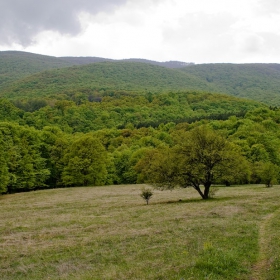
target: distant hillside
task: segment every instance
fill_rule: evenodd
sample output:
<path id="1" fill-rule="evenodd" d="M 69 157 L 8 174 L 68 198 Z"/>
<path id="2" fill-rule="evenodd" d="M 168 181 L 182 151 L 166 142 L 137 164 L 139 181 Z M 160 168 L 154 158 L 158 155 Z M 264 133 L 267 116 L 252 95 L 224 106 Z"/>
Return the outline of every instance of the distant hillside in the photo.
<path id="1" fill-rule="evenodd" d="M 13 82 L 26 77 L 33 74 L 42 72 L 46 70 L 59 68 L 68 67 L 76 65 L 84 65 L 94 63 L 109 61 L 119 61 L 112 59 L 97 57 L 57 57 L 35 54 L 26 52 L 16 51 L 0 51 L 0 89 L 5 87 Z M 120 61 L 129 61 L 146 63 L 165 67 L 170 68 L 179 68 L 184 67 L 191 64 L 187 63 L 178 61 L 160 62 L 142 59 L 129 59 Z"/>
<path id="2" fill-rule="evenodd" d="M 200 65 L 195 65 L 179 69 L 183 72 L 197 77 L 208 83 L 209 88 L 215 88 L 217 92 L 225 93 L 239 97 L 244 97 L 266 103 L 272 105 L 280 105 L 280 64 L 204 64 Z"/>
<path id="3" fill-rule="evenodd" d="M 216 91 L 207 82 L 190 74 L 174 69 L 170 69 L 149 64 L 144 63 L 126 62 L 104 62 L 78 66 L 74 66 L 69 68 L 53 69 L 30 76 L 19 81 L 2 91 L 2 96 L 9 98 L 25 98 L 49 96 L 55 98 L 62 94 L 66 95 L 84 92 L 89 94 L 97 90 L 106 90 L 136 92 L 158 92 L 180 90 L 187 90 Z"/>
<path id="4" fill-rule="evenodd" d="M 178 61 L 160 62 L 142 59 L 127 59 L 118 61 L 110 59 L 97 57 L 54 57 L 22 52 L 6 51 L 8 52 L 0 52 L 0 95 L 9 98 L 24 98 L 48 96 L 52 98 L 63 97 L 63 95 L 72 95 L 77 92 L 90 94 L 94 91 L 100 92 L 106 90 L 134 92 L 155 92 L 189 90 L 222 93 L 258 101 L 274 106 L 280 106 L 280 64 L 204 64 L 198 65 Z"/>
<path id="5" fill-rule="evenodd" d="M 62 60 L 70 63 L 74 65 L 82 65 L 99 62 L 111 61 L 131 62 L 137 62 L 150 64 L 164 67 L 169 68 L 182 68 L 190 65 L 194 65 L 194 63 L 190 63 L 178 61 L 171 61 L 161 62 L 150 60 L 133 58 L 127 59 L 115 60 L 106 58 L 94 57 L 60 57 Z"/>
<path id="6" fill-rule="evenodd" d="M 45 70 L 56 68 L 68 67 L 72 65 L 72 64 L 68 62 L 55 57 L 35 54 L 31 53 L 15 51 L 0 51 L 0 89 L 15 81 L 31 75 L 35 73 L 38 73 Z"/>

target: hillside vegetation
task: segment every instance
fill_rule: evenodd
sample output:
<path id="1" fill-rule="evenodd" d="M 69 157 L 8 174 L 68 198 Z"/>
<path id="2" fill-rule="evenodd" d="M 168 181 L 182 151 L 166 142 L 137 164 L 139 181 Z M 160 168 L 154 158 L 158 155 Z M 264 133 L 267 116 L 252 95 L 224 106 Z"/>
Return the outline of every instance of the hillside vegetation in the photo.
<path id="1" fill-rule="evenodd" d="M 141 59 L 131 59 L 120 61 L 96 57 L 62 57 L 58 58 L 21 52 L 0 52 L 0 95 L 9 98 L 26 98 L 42 96 L 55 96 L 71 92 L 85 92 L 107 90 L 120 90 L 138 92 L 156 92 L 180 90 L 189 90 L 222 93 L 263 102 L 269 105 L 276 106 L 280 105 L 280 66 L 276 64 L 208 64 L 197 65 L 189 64 L 185 67 L 183 62 L 172 61 L 168 62 L 159 62 Z"/>
<path id="2" fill-rule="evenodd" d="M 34 54 L 32 53 L 13 51 L 0 51 L 0 90 L 15 81 L 39 72 L 49 69 L 55 68 L 68 67 L 72 65 L 71 63 L 67 62 L 55 57 Z"/>
<path id="3" fill-rule="evenodd" d="M 280 64 L 208 64 L 202 65 L 197 65 L 186 67 L 179 70 L 185 71 L 184 72 L 200 78 L 208 83 L 209 88 L 215 88 L 217 92 L 227 93 L 228 94 L 239 97 L 245 97 L 250 99 L 260 101 L 272 105 L 280 105 Z"/>
<path id="4" fill-rule="evenodd" d="M 175 92 L 154 94 L 148 93 L 144 95 L 140 94 L 121 92 L 95 92 L 87 96 L 79 94 L 66 95 L 67 99 L 59 101 L 39 99 L 31 99 L 23 101 L 11 101 L 0 99 L 0 107 L 2 111 L 0 114 L 2 121 L 15 121 L 19 124 L 32 126 L 37 129 L 41 129 L 45 126 L 55 125 L 64 131 L 71 132 L 88 132 L 108 128 L 118 128 L 133 127 L 137 128 L 150 126 L 155 128 L 162 124 L 173 122 L 174 124 L 186 122 L 191 123 L 203 119 L 216 119 L 225 120 L 231 116 L 244 116 L 249 111 L 258 108 L 265 108 L 264 105 L 248 100 L 241 100 L 230 96 L 197 92 Z"/>
<path id="5" fill-rule="evenodd" d="M 106 58 L 96 57 L 60 57 L 60 59 L 69 62 L 74 65 L 81 65 L 99 62 L 112 61 L 133 62 L 137 62 L 155 65 L 164 67 L 169 68 L 181 68 L 185 67 L 189 65 L 193 65 L 193 63 L 189 63 L 178 61 L 172 61 L 160 62 L 151 60 L 143 59 L 138 59 L 134 58 L 117 60 L 110 59 Z"/>
<path id="6" fill-rule="evenodd" d="M 0 90 L 5 87 L 18 80 L 29 76 L 35 73 L 41 72 L 45 70 L 56 68 L 68 67 L 76 65 L 83 65 L 95 63 L 97 62 L 114 61 L 116 60 L 98 57 L 55 57 L 24 52 L 16 51 L 0 51 Z M 121 61 L 128 61 L 139 62 L 171 68 L 180 68 L 191 64 L 177 61 L 160 62 L 148 60 L 140 59 L 129 59 Z"/>
<path id="7" fill-rule="evenodd" d="M 119 99 L 109 98 L 108 102 L 94 103 L 101 107 L 92 107 L 91 104 L 73 105 L 67 101 L 58 104 L 54 107 L 47 106 L 31 113 L 18 109 L 8 101 L 2 100 L 2 113 L 0 125 L 1 157 L 1 177 L 0 192 L 9 193 L 62 186 L 69 186 L 138 183 L 145 181 L 140 170 L 135 169 L 137 165 L 143 158 L 163 149 L 171 148 L 181 143 L 186 132 L 203 125 L 226 138 L 235 148 L 236 152 L 246 160 L 247 176 L 241 181 L 245 183 L 252 182 L 273 185 L 279 180 L 280 152 L 280 135 L 279 131 L 280 111 L 263 107 L 250 107 L 252 103 L 247 103 L 248 109 L 240 102 L 236 102 L 235 108 L 231 99 L 219 103 L 208 97 L 201 95 L 203 102 L 191 103 L 192 99 L 198 101 L 199 95 L 189 95 L 190 101 L 182 99 L 185 103 L 185 119 L 181 119 L 180 105 L 162 105 L 162 101 L 174 101 L 181 95 L 175 94 L 173 98 L 166 96 L 156 96 L 152 103 L 141 99 L 137 100 L 139 107 L 130 105 L 134 100 L 128 97 Z M 192 107 L 200 106 L 208 111 L 220 110 L 224 113 L 208 115 L 201 109 L 197 110 L 198 114 L 192 112 Z M 237 177 L 231 177 L 229 183 L 236 183 Z M 244 111 L 233 111 L 242 106 Z M 119 107 L 119 101 L 127 106 Z M 174 111 L 177 107 L 178 113 Z"/>
<path id="8" fill-rule="evenodd" d="M 187 74 L 179 70 L 165 68 L 144 63 L 128 62 L 103 62 L 80 66 L 76 66 L 69 68 L 64 68 L 46 71 L 26 78 L 15 83 L 10 87 L 2 91 L 2 96 L 12 99 L 21 98 L 48 97 L 55 98 L 62 94 L 81 92 L 92 92 L 95 90 L 111 90 L 115 91 L 120 90 L 134 92 L 158 92 L 174 90 L 203 90 L 212 89 L 207 84 L 207 82 L 190 74 Z"/>

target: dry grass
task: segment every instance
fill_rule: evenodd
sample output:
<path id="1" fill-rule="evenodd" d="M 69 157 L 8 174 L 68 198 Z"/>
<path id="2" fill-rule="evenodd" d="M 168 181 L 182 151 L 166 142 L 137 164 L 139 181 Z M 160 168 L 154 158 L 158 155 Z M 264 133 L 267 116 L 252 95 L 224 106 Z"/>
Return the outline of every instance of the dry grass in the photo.
<path id="1" fill-rule="evenodd" d="M 254 279 L 255 275 L 276 275 L 272 270 L 279 265 L 277 257 L 273 258 L 273 265 L 268 266 L 260 265 L 268 252 L 273 255 L 280 252 L 271 245 L 279 236 L 271 224 L 279 208 L 280 188 L 276 187 L 268 189 L 261 186 L 221 187 L 215 199 L 202 201 L 193 189 L 180 189 L 170 192 L 155 191 L 148 206 L 140 196 L 142 185 L 128 185 L 126 186 L 115 186 L 59 189 L 9 195 L 0 197 L 1 212 L 0 217 L 0 271 L 1 279 L 216 279 Z M 263 222 L 267 215 L 273 215 L 264 227 Z"/>

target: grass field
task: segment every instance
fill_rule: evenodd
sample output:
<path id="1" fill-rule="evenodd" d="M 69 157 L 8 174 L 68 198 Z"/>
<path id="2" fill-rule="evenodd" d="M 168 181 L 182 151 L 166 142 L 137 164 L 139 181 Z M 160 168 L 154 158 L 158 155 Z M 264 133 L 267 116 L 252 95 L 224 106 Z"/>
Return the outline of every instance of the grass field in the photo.
<path id="1" fill-rule="evenodd" d="M 213 200 L 203 201 L 193 189 L 180 189 L 172 191 L 155 191 L 148 206 L 140 196 L 142 185 L 129 185 L 125 186 L 115 186 L 57 189 L 0 196 L 0 279 L 161 279 L 251 279 L 280 280 L 280 187 L 276 186 L 268 189 L 260 185 L 221 187 Z"/>

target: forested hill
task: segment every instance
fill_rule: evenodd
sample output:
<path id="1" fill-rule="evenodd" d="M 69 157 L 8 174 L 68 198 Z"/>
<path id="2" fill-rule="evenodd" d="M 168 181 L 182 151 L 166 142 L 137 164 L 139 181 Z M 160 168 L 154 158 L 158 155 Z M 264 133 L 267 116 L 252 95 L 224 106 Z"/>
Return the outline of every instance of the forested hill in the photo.
<path id="1" fill-rule="evenodd" d="M 13 82 L 26 77 L 32 74 L 41 72 L 45 70 L 57 68 L 68 67 L 76 65 L 83 65 L 95 63 L 99 62 L 112 61 L 118 61 L 112 59 L 97 57 L 57 57 L 42 55 L 19 51 L 0 51 L 0 89 L 5 87 Z M 161 66 L 169 68 L 179 68 L 184 67 L 192 64 L 178 61 L 159 62 L 150 60 L 140 59 L 126 59 L 120 61 L 125 61 L 138 62 Z"/>
<path id="2" fill-rule="evenodd" d="M 143 63 L 129 62 L 101 62 L 87 65 L 56 69 L 46 71 L 27 77 L 12 84 L 12 86 L 3 89 L 1 94 L 3 97 L 16 99 L 21 98 L 47 97 L 56 98 L 63 98 L 67 95 L 72 95 L 78 93 L 82 93 L 88 96 L 92 94 L 96 91 L 108 91 L 106 90 L 133 92 L 158 92 L 184 90 L 216 91 L 216 89 L 200 78 L 176 69 L 170 69 Z"/>
<path id="3" fill-rule="evenodd" d="M 15 81 L 33 74 L 49 69 L 65 67 L 73 66 L 70 62 L 65 61 L 55 57 L 35 54 L 31 53 L 15 51 L 0 51 L 0 89 L 9 84 Z"/>
<path id="4" fill-rule="evenodd" d="M 202 64 L 200 65 L 194 65 L 179 69 L 190 75 L 191 74 L 199 78 L 208 83 L 209 88 L 215 88 L 217 92 L 221 92 L 239 97 L 244 97 L 272 105 L 280 105 L 280 64 Z"/>
<path id="5" fill-rule="evenodd" d="M 115 60 L 106 58 L 96 57 L 58 57 L 62 60 L 70 63 L 74 65 L 82 65 L 99 62 L 112 61 L 133 62 L 137 62 L 149 64 L 166 67 L 167 68 L 182 68 L 190 65 L 194 65 L 194 63 L 183 62 L 179 61 L 170 61 L 162 62 L 144 59 L 133 58 L 127 59 Z"/>
<path id="6" fill-rule="evenodd" d="M 0 52 L 0 96 L 15 99 L 42 97 L 60 98 L 64 96 L 82 93 L 87 97 L 95 92 L 101 92 L 110 90 L 132 92 L 162 92 L 182 90 L 189 90 L 222 93 L 263 102 L 269 105 L 280 106 L 280 64 L 205 64 L 197 65 L 188 64 L 184 67 L 185 63 L 177 61 L 172 61 L 164 63 L 142 59 L 131 59 L 120 61 L 96 57 L 53 57 L 21 52 L 7 51 L 9 52 Z"/>

